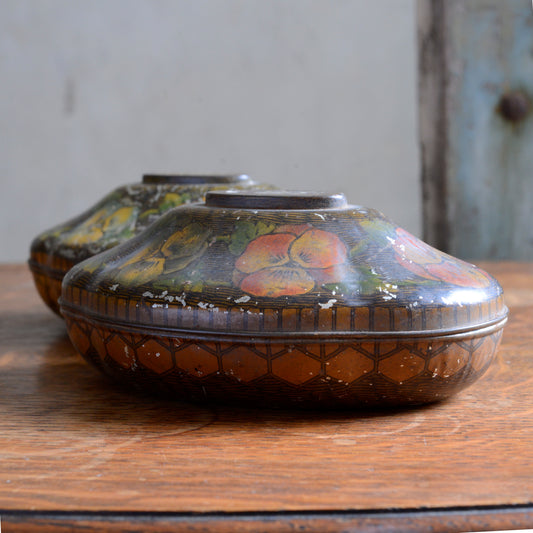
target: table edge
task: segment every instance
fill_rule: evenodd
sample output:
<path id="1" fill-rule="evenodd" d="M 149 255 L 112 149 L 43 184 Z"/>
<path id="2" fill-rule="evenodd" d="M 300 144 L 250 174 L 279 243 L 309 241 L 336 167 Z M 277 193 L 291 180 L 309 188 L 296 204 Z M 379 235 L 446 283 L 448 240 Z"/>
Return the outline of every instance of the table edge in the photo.
<path id="1" fill-rule="evenodd" d="M 103 511 L 37 511 L 0 509 L 0 523 L 4 531 L 18 533 L 25 531 L 44 533 L 67 530 L 75 532 L 120 531 L 154 533 L 158 531 L 178 532 L 185 531 L 192 533 L 209 530 L 215 533 L 228 533 L 234 531 L 317 531 L 328 532 L 352 530 L 372 533 L 382 531 L 385 526 L 406 532 L 431 531 L 445 531 L 450 532 L 492 530 L 515 530 L 533 527 L 533 502 L 529 504 L 455 507 L 444 508 L 363 510 L 253 512 L 208 512 L 204 513 L 182 512 L 153 512 L 133 511 L 129 512 Z"/>

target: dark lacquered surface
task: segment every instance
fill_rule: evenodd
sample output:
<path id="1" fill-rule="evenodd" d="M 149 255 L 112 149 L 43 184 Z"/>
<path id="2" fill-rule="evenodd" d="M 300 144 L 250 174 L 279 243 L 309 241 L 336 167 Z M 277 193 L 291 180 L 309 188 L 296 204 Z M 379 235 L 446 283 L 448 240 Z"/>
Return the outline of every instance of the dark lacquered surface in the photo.
<path id="1" fill-rule="evenodd" d="M 343 208 L 347 206 L 347 202 L 344 194 L 330 194 L 301 191 L 270 191 L 266 195 L 264 191 L 248 192 L 244 195 L 242 191 L 223 191 L 217 192 L 211 191 L 206 194 L 205 204 L 209 207 L 213 207 L 237 209 L 262 209 L 291 210 L 304 209 L 308 210 L 313 209 L 322 209 Z"/>
<path id="2" fill-rule="evenodd" d="M 222 192 L 208 194 L 206 203 L 182 207 L 163 216 L 145 232 L 122 245 L 86 261 L 71 271 L 66 282 L 67 288 L 79 288 L 89 298 L 82 303 L 74 301 L 81 296 L 64 293 L 63 305 L 112 321 L 181 329 L 179 315 L 195 314 L 195 330 L 264 333 L 273 337 L 278 333 L 347 333 L 389 333 L 415 335 L 423 332 L 447 334 L 488 326 L 504 318 L 506 314 L 501 288 L 496 280 L 479 268 L 438 251 L 397 226 L 376 210 L 347 205 L 342 195 L 295 194 L 276 190 L 272 193 Z M 126 313 L 113 304 L 105 306 L 90 296 L 98 294 L 112 301 L 133 300 L 141 305 L 140 311 Z M 266 207 L 278 202 L 298 205 L 296 209 Z M 264 316 L 267 309 L 275 313 L 271 321 Z M 317 200 L 324 202 L 328 208 L 315 207 Z M 227 311 L 233 316 L 227 319 L 222 314 Z M 245 207 L 228 207 L 241 202 Z"/>
<path id="3" fill-rule="evenodd" d="M 197 401 L 251 402 L 262 405 L 337 406 L 358 408 L 362 406 L 419 404 L 446 398 L 481 377 L 494 357 L 507 313 L 498 282 L 482 270 L 441 253 L 394 225 L 376 210 L 347 205 L 342 195 L 297 194 L 279 191 L 274 193 L 210 193 L 206 203 L 172 210 L 137 238 L 77 265 L 65 278 L 61 303 L 72 340 L 86 359 L 120 381 Z M 273 208 L 287 202 L 297 209 Z M 241 202 L 247 208 L 229 208 Z M 316 208 L 318 200 L 328 208 Z"/>
<path id="4" fill-rule="evenodd" d="M 250 181 L 249 175 L 241 174 L 219 175 L 197 175 L 175 174 L 145 174 L 143 177 L 142 182 L 146 184 L 173 184 L 186 185 L 193 184 L 197 185 L 214 184 L 224 185 L 241 184 Z"/>
<path id="5" fill-rule="evenodd" d="M 68 270 L 75 264 L 82 260 L 122 243 L 142 231 L 166 212 L 174 207 L 203 200 L 207 191 L 234 188 L 239 189 L 265 186 L 257 184 L 246 175 L 171 175 L 152 174 L 144 176 L 142 182 L 120 187 L 111 192 L 96 204 L 78 216 L 38 235 L 31 244 L 29 264 L 33 272 L 36 286 L 43 299 L 52 310 L 59 314 L 57 300 L 61 291 L 61 281 Z"/>

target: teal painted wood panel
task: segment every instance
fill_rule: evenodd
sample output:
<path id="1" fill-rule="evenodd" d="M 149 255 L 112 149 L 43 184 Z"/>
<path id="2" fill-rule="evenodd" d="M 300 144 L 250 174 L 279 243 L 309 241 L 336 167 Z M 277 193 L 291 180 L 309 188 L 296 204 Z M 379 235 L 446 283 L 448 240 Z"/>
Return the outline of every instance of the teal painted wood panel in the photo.
<path id="1" fill-rule="evenodd" d="M 533 10 L 531 0 L 419 0 L 420 99 L 420 126 L 422 153 L 425 239 L 455 256 L 471 259 L 533 259 L 533 118 L 531 110 L 533 98 Z"/>

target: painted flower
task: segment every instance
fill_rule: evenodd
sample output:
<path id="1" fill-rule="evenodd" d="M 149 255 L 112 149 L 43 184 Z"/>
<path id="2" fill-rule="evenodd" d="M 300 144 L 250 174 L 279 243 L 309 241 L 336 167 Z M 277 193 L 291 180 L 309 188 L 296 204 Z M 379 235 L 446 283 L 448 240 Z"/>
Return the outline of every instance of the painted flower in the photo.
<path id="1" fill-rule="evenodd" d="M 96 212 L 64 237 L 64 242 L 69 245 L 84 245 L 94 243 L 103 239 L 104 237 L 109 239 L 118 236 L 124 231 L 131 227 L 134 223 L 138 209 L 132 206 L 125 206 L 109 212 L 109 208 L 104 208 Z"/>
<path id="2" fill-rule="evenodd" d="M 181 229 L 176 231 L 165 240 L 161 247 L 155 248 L 143 248 L 120 266 L 118 278 L 121 282 L 132 283 L 145 283 L 153 280 L 164 274 L 171 274 L 182 270 L 203 254 L 207 247 L 207 240 L 209 233 L 204 227 L 197 223 L 187 225 Z"/>
<path id="3" fill-rule="evenodd" d="M 339 237 L 333 233 L 316 228 L 309 224 L 280 226 L 271 233 L 259 236 L 251 241 L 235 263 L 234 281 L 243 291 L 256 296 L 269 296 L 274 297 L 309 293 L 316 285 L 342 281 L 347 255 L 346 247 Z"/>
<path id="4" fill-rule="evenodd" d="M 406 269 L 423 278 L 433 280 L 442 281 L 462 287 L 483 288 L 490 286 L 490 277 L 475 266 L 451 257 L 435 249 L 406 231 L 398 227 L 396 231 L 396 239 L 391 239 L 391 243 L 395 251 L 396 260 Z"/>

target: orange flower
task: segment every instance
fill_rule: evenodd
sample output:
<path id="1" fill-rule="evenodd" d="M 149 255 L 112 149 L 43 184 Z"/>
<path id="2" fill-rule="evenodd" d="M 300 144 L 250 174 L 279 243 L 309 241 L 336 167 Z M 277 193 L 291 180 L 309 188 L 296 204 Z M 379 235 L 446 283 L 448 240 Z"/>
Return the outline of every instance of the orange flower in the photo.
<path id="1" fill-rule="evenodd" d="M 397 261 L 405 268 L 419 276 L 431 280 L 442 281 L 462 287 L 483 288 L 490 286 L 490 279 L 487 274 L 473 265 L 459 260 L 440 252 L 399 227 L 396 231 L 397 238 L 392 243 Z"/>
<path id="2" fill-rule="evenodd" d="M 339 237 L 333 233 L 318 229 L 308 224 L 280 226 L 270 234 L 260 236 L 251 241 L 241 256 L 236 260 L 235 267 L 234 280 L 244 292 L 257 296 L 269 296 L 274 297 L 309 293 L 316 285 L 342 281 L 347 255 L 346 247 Z"/>

